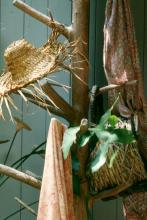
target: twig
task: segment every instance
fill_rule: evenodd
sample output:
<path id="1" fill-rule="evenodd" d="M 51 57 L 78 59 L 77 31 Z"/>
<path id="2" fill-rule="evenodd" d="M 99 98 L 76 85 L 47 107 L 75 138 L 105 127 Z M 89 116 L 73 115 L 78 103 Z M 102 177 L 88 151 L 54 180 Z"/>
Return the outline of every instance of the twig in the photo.
<path id="1" fill-rule="evenodd" d="M 128 86 L 134 85 L 137 84 L 137 80 L 133 80 L 131 81 L 127 81 L 129 82 L 120 85 L 110 84 L 110 85 L 99 88 L 99 91 L 95 94 L 98 95 L 102 93 L 107 92 L 110 90 L 111 90 L 123 87 Z"/>
<path id="2" fill-rule="evenodd" d="M 40 189 L 41 187 L 41 181 L 37 180 L 37 179 L 22 172 L 8 166 L 0 164 L 0 173 L 13 178 L 17 180 L 27 184 L 35 188 L 36 188 Z"/>
<path id="3" fill-rule="evenodd" d="M 13 5 L 20 9 L 34 18 L 47 25 L 48 26 L 53 29 L 56 29 L 59 33 L 63 35 L 68 39 L 69 39 L 71 32 L 71 27 L 68 27 L 63 24 L 60 23 L 52 18 L 52 17 L 50 18 L 42 13 L 31 7 L 25 3 L 20 0 L 14 0 L 13 3 Z"/>
<path id="4" fill-rule="evenodd" d="M 31 131 L 31 128 L 24 122 L 18 118 L 16 117 L 14 117 L 14 118 L 16 125 L 16 130 L 13 137 L 8 150 L 6 157 L 4 161 L 4 165 L 5 165 L 7 161 L 10 154 L 10 152 L 13 146 L 13 144 L 19 131 L 23 129 L 25 129 Z"/>
<path id="5" fill-rule="evenodd" d="M 19 213 L 25 209 L 24 207 L 22 208 L 21 208 L 15 211 L 3 219 L 3 220 L 7 220 L 18 213 Z M 27 205 L 29 206 L 36 205 L 34 204 L 38 203 L 38 199 L 37 201 L 33 202 Z"/>
<path id="6" fill-rule="evenodd" d="M 129 183 L 122 184 L 112 189 L 103 191 L 96 195 L 91 197 L 90 204 L 90 206 L 94 204 L 93 203 L 97 200 L 105 199 L 109 199 L 109 198 L 117 196 L 119 193 L 125 190 L 131 186 L 132 186 L 132 183 L 131 182 L 127 182 Z"/>
<path id="7" fill-rule="evenodd" d="M 17 197 L 14 197 L 15 200 L 26 209 L 34 215 L 37 216 L 37 214 L 34 209 L 33 209 L 21 200 Z"/>
<path id="8" fill-rule="evenodd" d="M 36 147 L 34 147 L 36 148 L 32 150 L 31 153 L 29 153 L 25 155 L 16 161 L 12 164 L 11 163 L 11 167 L 13 167 L 23 160 L 26 159 L 24 160 L 28 159 L 31 155 L 36 154 L 38 153 L 37 149 L 38 151 L 42 146 L 46 144 L 46 141 L 45 141 L 43 142 Z M 18 164 L 20 165 L 14 168 L 17 168 L 15 169 L 19 168 L 19 166 L 23 164 Z"/>
<path id="9" fill-rule="evenodd" d="M 55 80 L 49 78 L 45 78 L 51 86 L 55 86 L 68 89 L 71 89 L 71 86 L 70 86 L 60 83 Z"/>
<path id="10" fill-rule="evenodd" d="M 33 177 L 34 177 L 39 180 L 42 180 L 42 176 L 38 176 L 38 175 L 29 170 L 25 170 L 27 171 L 25 173 Z"/>
<path id="11" fill-rule="evenodd" d="M 0 144 L 2 144 L 6 143 L 10 141 L 11 140 L 7 139 L 5 140 L 0 140 Z"/>
<path id="12" fill-rule="evenodd" d="M 26 208 L 22 207 L 24 208 L 20 208 L 20 209 L 15 211 L 3 219 L 4 220 L 6 220 L 10 218 L 20 212 L 24 210 Z M 38 203 L 38 199 L 37 201 L 33 202 L 27 205 L 29 206 L 36 205 L 34 204 Z"/>
<path id="13" fill-rule="evenodd" d="M 4 162 L 4 166 L 6 164 L 11 150 L 15 139 L 17 135 L 18 131 L 16 130 L 13 137 L 11 142 L 6 156 Z"/>
<path id="14" fill-rule="evenodd" d="M 40 152 L 36 150 L 40 150 L 38 149 L 43 146 L 46 142 L 45 140 L 44 142 L 43 142 L 36 147 L 31 153 L 25 155 L 16 161 L 12 164 L 11 163 L 11 167 L 14 167 L 15 165 L 15 169 L 18 169 L 28 158 L 29 160 L 29 157 L 35 154 L 38 154 Z M 0 187 L 10 178 L 8 177 L 7 177 L 0 183 Z M 1 181 L 1 177 L 0 179 Z"/>

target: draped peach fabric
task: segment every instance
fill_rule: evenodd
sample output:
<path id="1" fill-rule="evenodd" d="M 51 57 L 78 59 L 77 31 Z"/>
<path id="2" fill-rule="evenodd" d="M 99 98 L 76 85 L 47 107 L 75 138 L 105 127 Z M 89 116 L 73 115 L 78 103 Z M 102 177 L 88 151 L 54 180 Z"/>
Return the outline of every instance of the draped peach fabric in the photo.
<path id="1" fill-rule="evenodd" d="M 40 195 L 38 213 L 37 220 L 74 220 L 73 201 L 72 184 L 71 161 L 70 155 L 67 160 L 63 160 L 61 148 L 63 136 L 66 127 L 56 119 L 53 118 L 50 123 L 46 148 L 45 160 L 43 176 L 42 185 Z"/>

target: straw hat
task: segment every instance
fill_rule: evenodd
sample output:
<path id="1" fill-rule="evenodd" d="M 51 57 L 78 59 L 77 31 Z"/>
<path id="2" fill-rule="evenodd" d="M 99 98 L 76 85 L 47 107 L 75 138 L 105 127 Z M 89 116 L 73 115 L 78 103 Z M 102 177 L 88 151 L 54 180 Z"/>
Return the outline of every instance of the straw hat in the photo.
<path id="1" fill-rule="evenodd" d="M 14 92 L 22 88 L 27 86 L 29 84 L 33 83 L 38 80 L 49 74 L 58 70 L 61 69 L 61 65 L 64 62 L 68 55 L 67 49 L 65 44 L 58 43 L 54 35 L 51 35 L 50 39 L 49 40 L 45 45 L 40 48 L 36 48 L 26 40 L 24 39 L 16 41 L 9 45 L 4 54 L 6 65 L 6 72 L 1 75 L 0 78 L 0 98 L 7 95 L 12 92 Z"/>

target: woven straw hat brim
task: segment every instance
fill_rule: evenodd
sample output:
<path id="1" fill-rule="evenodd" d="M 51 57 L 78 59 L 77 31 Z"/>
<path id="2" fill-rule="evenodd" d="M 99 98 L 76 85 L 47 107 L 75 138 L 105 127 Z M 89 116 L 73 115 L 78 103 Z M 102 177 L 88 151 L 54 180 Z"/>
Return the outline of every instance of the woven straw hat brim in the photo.
<path id="1" fill-rule="evenodd" d="M 47 44 L 40 48 L 36 48 L 32 46 L 29 42 L 24 39 L 23 39 L 12 43 L 6 50 L 4 55 L 6 64 L 6 71 L 0 78 L 0 97 L 3 96 L 7 95 L 8 93 L 13 92 L 17 90 L 27 86 L 29 84 L 33 83 L 47 75 L 60 69 L 60 62 L 61 62 L 65 59 L 65 55 L 62 54 L 64 50 L 62 45 L 58 43 L 56 45 L 55 40 L 53 45 L 51 41 L 50 42 L 49 40 Z"/>

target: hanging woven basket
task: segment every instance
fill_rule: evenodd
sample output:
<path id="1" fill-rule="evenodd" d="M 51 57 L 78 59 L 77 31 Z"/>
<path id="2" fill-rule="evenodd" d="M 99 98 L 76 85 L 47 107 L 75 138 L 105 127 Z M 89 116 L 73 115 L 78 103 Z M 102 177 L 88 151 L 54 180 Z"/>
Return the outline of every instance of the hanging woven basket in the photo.
<path id="1" fill-rule="evenodd" d="M 137 143 L 132 143 L 134 144 L 129 144 L 125 145 L 121 144 L 110 144 L 108 152 L 107 157 L 106 163 L 97 171 L 93 173 L 91 172 L 87 174 L 87 176 L 89 183 L 90 193 L 94 195 L 104 190 L 110 189 L 121 185 L 126 183 L 130 183 L 134 184 L 140 181 L 147 179 L 147 173 L 145 169 L 144 164 L 138 150 Z M 90 156 L 89 163 L 93 160 L 96 154 L 96 152 L 99 146 L 98 142 L 95 148 L 92 152 Z"/>

